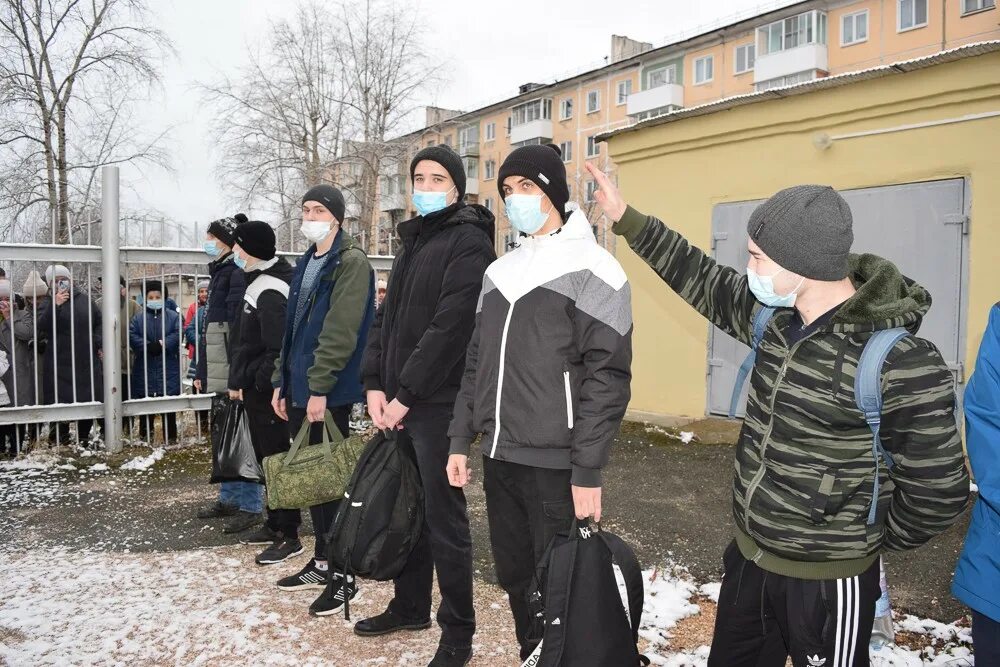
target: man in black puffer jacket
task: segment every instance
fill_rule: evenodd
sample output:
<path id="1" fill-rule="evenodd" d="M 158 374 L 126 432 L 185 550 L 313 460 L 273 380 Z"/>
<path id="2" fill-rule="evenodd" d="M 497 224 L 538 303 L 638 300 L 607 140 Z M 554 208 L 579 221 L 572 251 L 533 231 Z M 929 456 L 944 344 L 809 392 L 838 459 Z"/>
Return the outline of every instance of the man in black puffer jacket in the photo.
<path id="1" fill-rule="evenodd" d="M 432 667 L 467 664 L 475 625 L 472 597 L 472 550 L 464 492 L 449 485 L 445 471 L 449 448 L 447 430 L 463 375 L 466 350 L 474 327 L 477 302 L 486 268 L 494 259 L 494 216 L 482 206 L 463 204 L 466 180 L 461 158 L 447 146 L 423 148 L 411 163 L 414 206 L 421 215 L 398 226 L 403 248 L 394 261 L 385 299 L 372 326 L 363 366 L 369 413 L 378 428 L 401 428 L 399 437 L 415 459 L 424 485 L 426 517 L 424 532 L 401 575 L 395 580 L 395 597 L 384 614 L 357 623 L 355 633 L 364 636 L 383 635 L 403 629 L 429 628 L 433 574 L 436 565 L 442 600 L 437 619 L 443 633 Z"/>

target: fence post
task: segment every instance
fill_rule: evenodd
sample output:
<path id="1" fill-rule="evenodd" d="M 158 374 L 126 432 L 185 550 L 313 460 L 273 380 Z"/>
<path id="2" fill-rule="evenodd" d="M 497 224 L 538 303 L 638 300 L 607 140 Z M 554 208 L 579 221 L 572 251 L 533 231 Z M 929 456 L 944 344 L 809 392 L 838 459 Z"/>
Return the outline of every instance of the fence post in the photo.
<path id="1" fill-rule="evenodd" d="M 115 453 L 122 450 L 121 434 L 122 398 L 120 383 L 122 363 L 120 348 L 120 327 L 128 325 L 119 321 L 121 307 L 120 303 L 119 192 L 119 167 L 105 165 L 102 169 L 102 213 L 101 217 L 102 269 L 102 319 L 104 435 L 106 448 Z"/>

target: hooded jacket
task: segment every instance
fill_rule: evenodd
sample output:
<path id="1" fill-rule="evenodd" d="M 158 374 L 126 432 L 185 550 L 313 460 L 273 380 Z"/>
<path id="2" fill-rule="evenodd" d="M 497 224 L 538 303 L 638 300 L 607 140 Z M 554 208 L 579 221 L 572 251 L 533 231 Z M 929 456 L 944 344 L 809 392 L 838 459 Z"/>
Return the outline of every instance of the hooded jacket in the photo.
<path id="1" fill-rule="evenodd" d="M 289 286 L 293 273 L 292 266 L 283 258 L 277 257 L 261 266 L 245 273 L 246 287 L 242 309 L 233 328 L 231 337 L 232 357 L 229 374 L 229 389 L 252 391 L 266 395 L 269 403 L 271 391 L 271 378 L 282 348 Z"/>
<path id="2" fill-rule="evenodd" d="M 981 343 L 975 369 L 966 389 L 964 399 L 966 426 L 966 440 L 969 458 L 979 491 L 979 496 L 972 510 L 972 517 L 961 556 L 956 569 L 952 591 L 957 598 L 973 609 L 1000 623 L 1000 303 L 991 310 L 988 326 Z"/>
<path id="3" fill-rule="evenodd" d="M 103 376 L 102 365 L 97 353 L 102 349 L 102 321 L 101 312 L 86 293 L 73 284 L 70 288 L 73 298 L 58 306 L 53 295 L 42 301 L 38 310 L 37 333 L 39 342 L 44 341 L 44 359 L 42 379 L 42 393 L 45 404 L 98 401 L 103 399 Z"/>
<path id="4" fill-rule="evenodd" d="M 858 291 L 826 322 L 790 346 L 784 332 L 795 310 L 779 309 L 768 325 L 757 352 L 744 423 L 737 443 L 733 495 L 736 540 L 743 556 L 769 572 L 805 579 L 828 579 L 858 576 L 872 564 L 882 549 L 905 550 L 918 547 L 953 524 L 967 502 L 969 483 L 955 412 L 954 379 L 935 345 L 914 335 L 903 338 L 889 354 L 882 370 L 883 404 L 881 426 L 882 444 L 896 462 L 890 473 L 880 465 L 881 489 L 875 524 L 867 525 L 876 471 L 870 429 L 855 402 L 854 377 L 864 345 L 875 331 L 903 326 L 915 335 L 932 301 L 926 290 L 901 274 L 891 262 L 873 255 L 850 255 L 849 276 Z M 760 307 L 743 276 L 733 268 L 722 266 L 659 221 L 629 208 L 614 228 L 674 291 L 716 326 L 747 345 L 751 342 L 753 316 Z"/>
<path id="5" fill-rule="evenodd" d="M 179 313 L 164 306 L 160 309 L 145 308 L 131 320 L 129 329 L 130 345 L 134 354 L 134 359 L 131 372 L 131 397 L 135 399 L 180 394 L 180 361 L 181 317 Z"/>
<path id="6" fill-rule="evenodd" d="M 462 380 L 466 350 L 474 328 L 476 306 L 485 270 L 496 257 L 493 247 L 494 215 L 482 206 L 457 203 L 430 215 L 401 222 L 397 229 L 403 246 L 394 261 L 385 299 L 375 318 L 363 362 L 365 390 L 383 390 L 389 400 L 396 399 L 409 408 L 422 404 L 453 404 Z"/>
<path id="7" fill-rule="evenodd" d="M 210 282 L 205 331 L 206 341 L 206 353 L 198 361 L 198 378 L 202 380 L 203 390 L 209 393 L 222 392 L 228 390 L 229 366 L 231 355 L 231 331 L 240 312 L 245 288 L 245 277 L 243 271 L 238 268 L 233 261 L 233 253 L 229 253 L 209 263 Z"/>
<path id="8" fill-rule="evenodd" d="M 572 469 L 572 485 L 601 487 L 601 477 L 630 398 L 632 313 L 628 280 L 616 259 L 596 243 L 592 228 L 582 211 L 575 210 L 562 228 L 545 237 L 522 237 L 518 247 L 493 263 L 487 270 L 479 303 L 475 333 L 469 348 L 465 373 L 449 433 L 452 454 L 467 454 L 475 436 L 483 433 L 482 454 L 497 459 L 541 468 Z"/>

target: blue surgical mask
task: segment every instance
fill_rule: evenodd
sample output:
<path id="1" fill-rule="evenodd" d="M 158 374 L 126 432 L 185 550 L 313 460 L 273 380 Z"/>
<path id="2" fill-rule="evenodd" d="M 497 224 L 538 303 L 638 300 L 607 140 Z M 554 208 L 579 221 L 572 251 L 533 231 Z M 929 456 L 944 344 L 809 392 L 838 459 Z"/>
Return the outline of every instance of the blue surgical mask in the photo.
<path id="1" fill-rule="evenodd" d="M 233 257 L 233 261 L 236 266 L 242 270 L 246 271 L 247 265 L 247 260 L 234 253 Z"/>
<path id="2" fill-rule="evenodd" d="M 212 241 L 207 241 L 203 243 L 203 249 L 205 253 L 212 257 L 216 257 L 220 255 L 222 251 L 221 250 L 216 242 Z"/>
<path id="3" fill-rule="evenodd" d="M 161 310 L 163 307 L 163 300 L 148 300 L 146 305 L 149 309 L 156 310 Z"/>
<path id="4" fill-rule="evenodd" d="M 542 195 L 511 194 L 505 198 L 505 209 L 506 215 L 512 226 L 522 233 L 530 235 L 534 234 L 543 227 L 551 210 L 545 212 L 541 211 Z"/>
<path id="5" fill-rule="evenodd" d="M 797 296 L 797 292 L 804 282 L 804 276 L 798 285 L 787 295 L 779 295 L 775 292 L 773 280 L 785 270 L 781 269 L 772 276 L 761 276 L 748 267 L 747 272 L 749 287 L 756 299 L 766 306 L 778 308 L 790 308 L 794 306 Z"/>
<path id="6" fill-rule="evenodd" d="M 421 216 L 426 216 L 441 210 L 447 207 L 447 196 L 454 187 L 445 192 L 434 192 L 414 190 L 412 197 L 412 201 L 415 208 Z"/>

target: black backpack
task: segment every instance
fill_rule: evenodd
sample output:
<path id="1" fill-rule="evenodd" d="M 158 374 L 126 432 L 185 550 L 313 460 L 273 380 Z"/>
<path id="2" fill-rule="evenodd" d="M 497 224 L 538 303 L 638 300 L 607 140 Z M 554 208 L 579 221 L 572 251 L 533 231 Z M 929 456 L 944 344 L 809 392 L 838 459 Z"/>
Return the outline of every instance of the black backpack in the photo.
<path id="1" fill-rule="evenodd" d="M 400 449 L 394 432 L 387 435 L 381 433 L 368 443 L 361 455 L 340 504 L 330 534 L 328 553 L 329 563 L 333 572 L 379 581 L 391 580 L 400 574 L 422 532 L 424 516 L 424 496 L 416 464 Z M 346 619 L 350 621 L 349 602 L 344 605 Z M 341 585 L 332 578 L 329 585 Z"/>
<path id="2" fill-rule="evenodd" d="M 554 537 L 538 567 L 535 587 L 530 600 L 535 620 L 533 637 L 543 639 L 539 647 L 522 665 L 529 667 L 636 667 L 650 664 L 650 660 L 638 652 L 637 643 L 644 598 L 642 573 L 636 556 L 625 542 L 613 534 L 590 527 L 586 522 L 574 522 L 572 530 Z"/>

